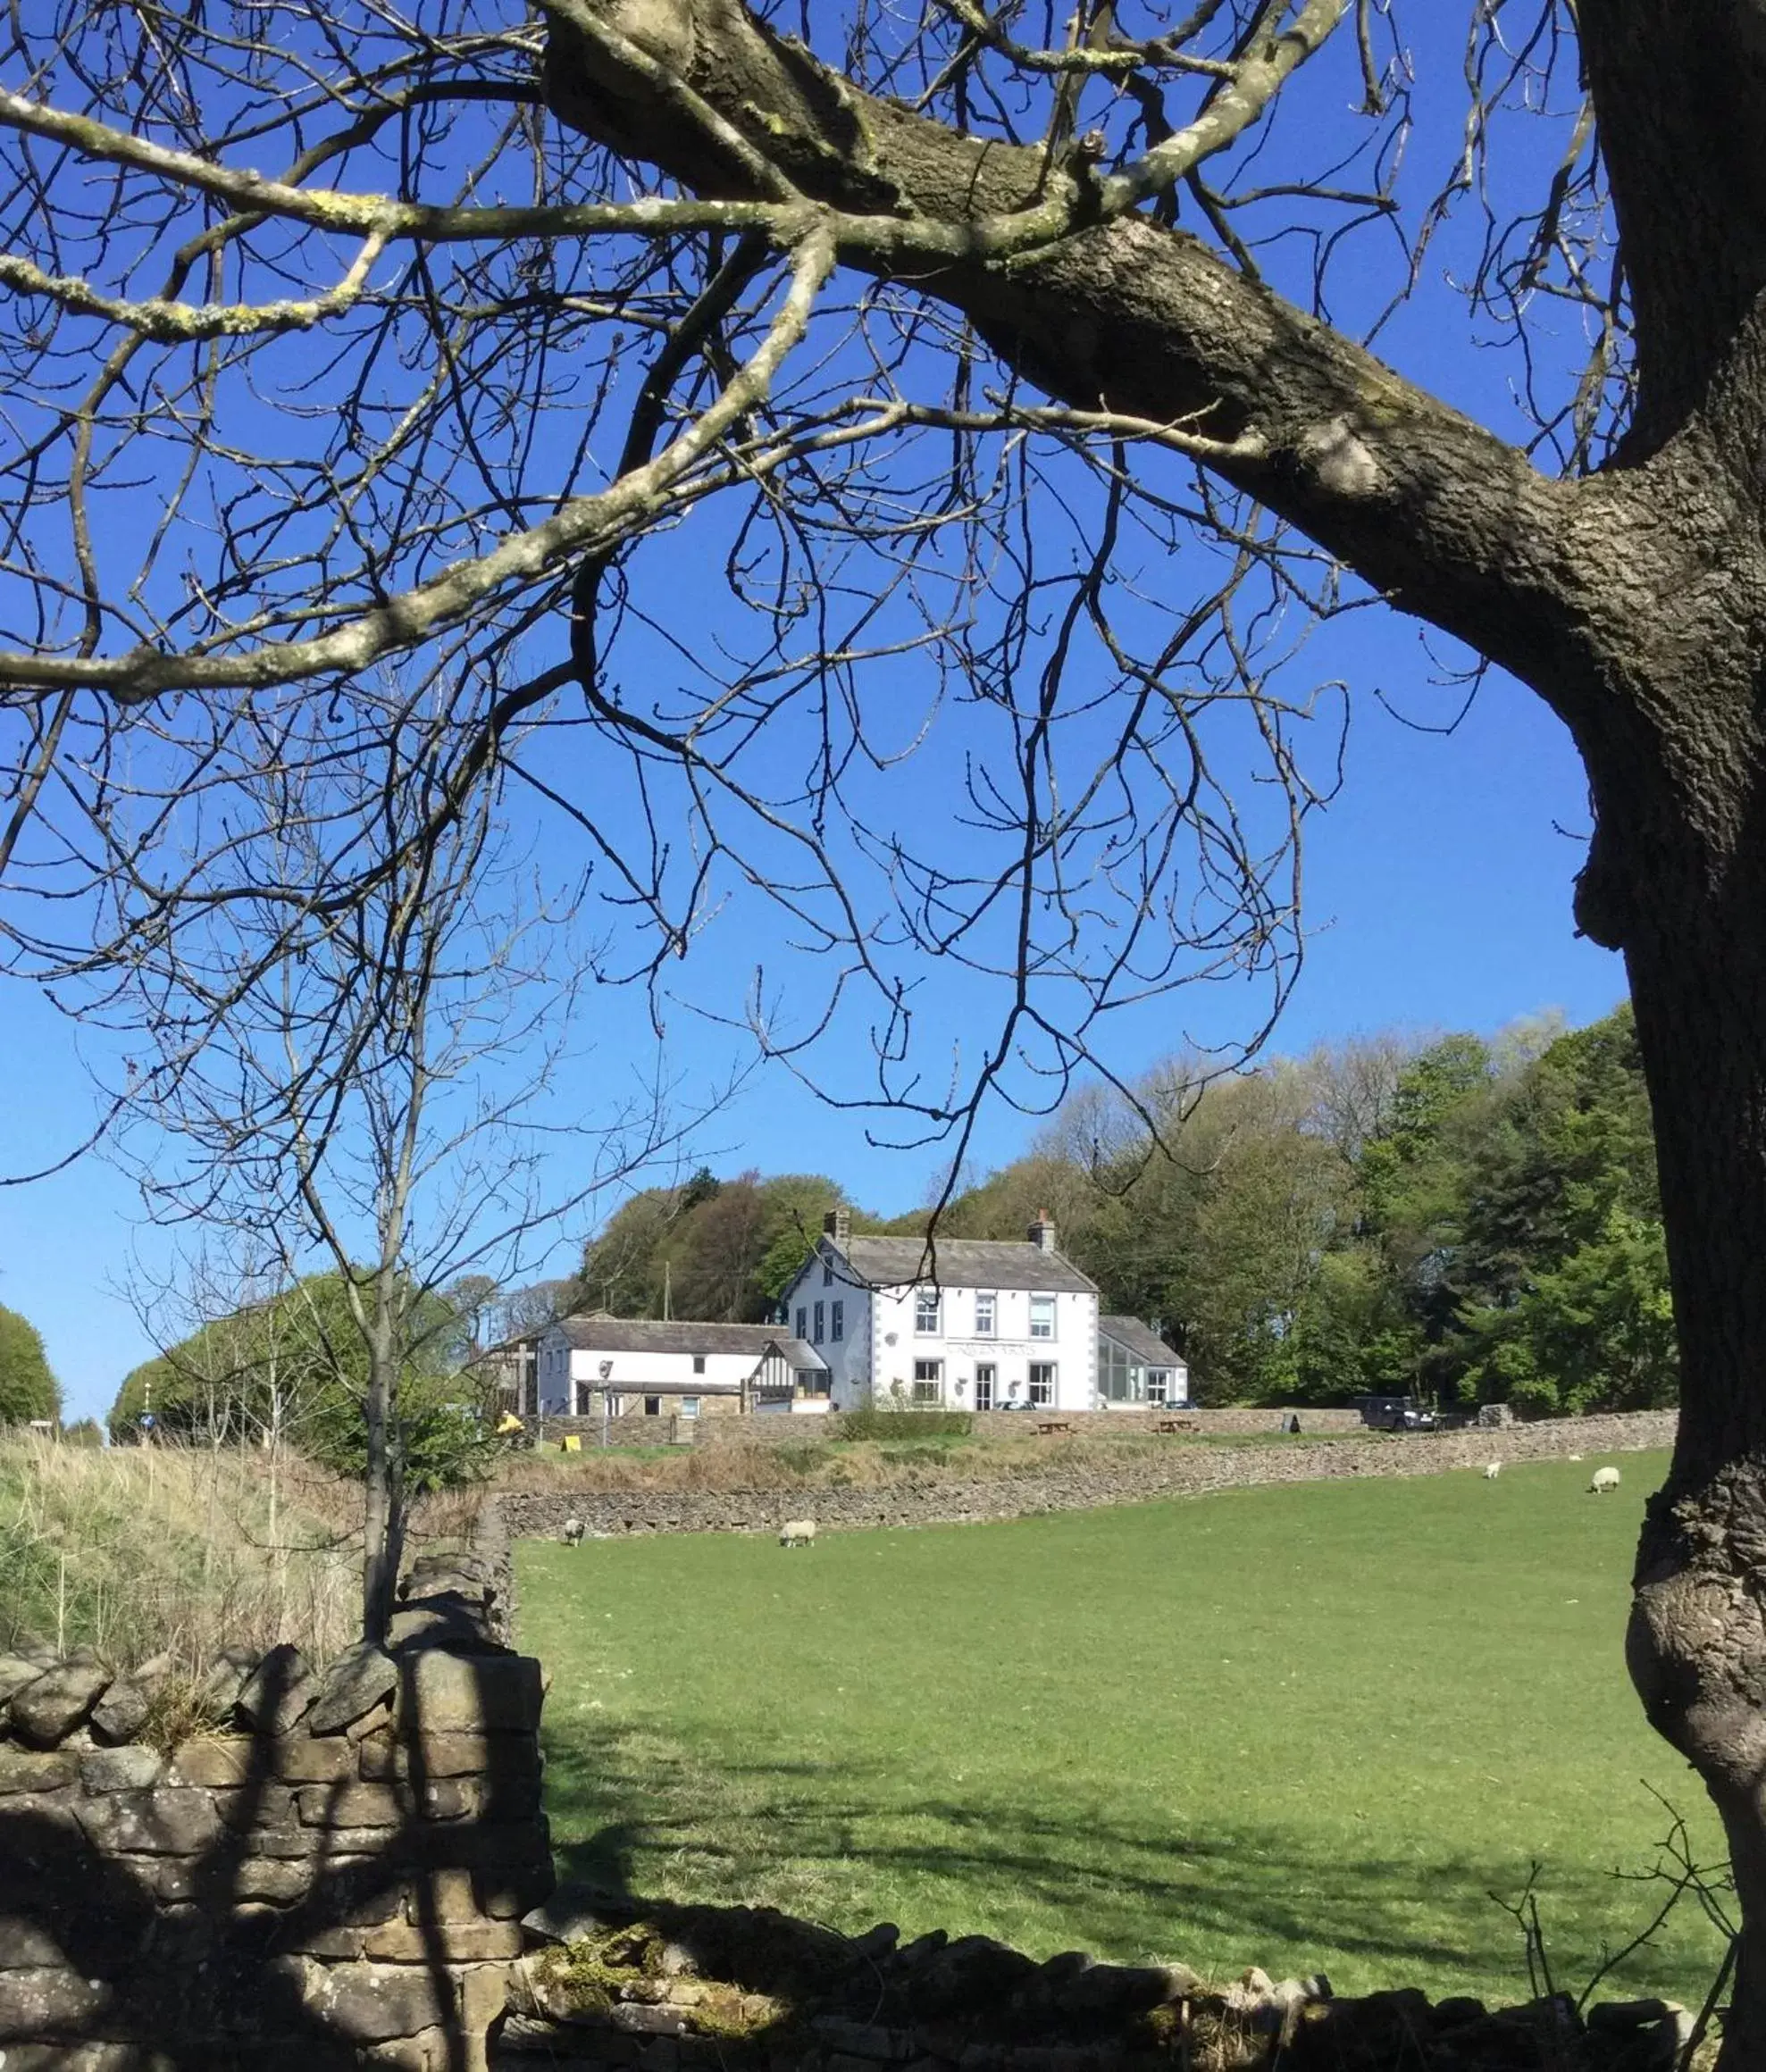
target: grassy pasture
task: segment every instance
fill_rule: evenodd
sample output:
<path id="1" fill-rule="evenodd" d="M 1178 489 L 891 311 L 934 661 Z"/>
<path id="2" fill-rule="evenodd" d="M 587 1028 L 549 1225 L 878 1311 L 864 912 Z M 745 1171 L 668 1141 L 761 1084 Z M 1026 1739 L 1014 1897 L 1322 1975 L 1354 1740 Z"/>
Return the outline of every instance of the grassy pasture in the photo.
<path id="1" fill-rule="evenodd" d="M 1556 1982 L 1574 1988 L 1650 1917 L 1659 1888 L 1614 1878 L 1652 1866 L 1670 1819 L 1647 1785 L 1686 1815 L 1703 1861 L 1721 1857 L 1717 1829 L 1691 1775 L 1645 1728 L 1620 1659 L 1629 1562 L 1643 1500 L 1666 1458 L 1625 1456 L 1618 1497 L 1584 1494 L 1594 1460 L 1401 1481 L 1318 1483 L 978 1526 L 830 1535 L 801 1554 L 752 1537 L 710 1535 L 520 1549 L 522 1642 L 548 1663 L 548 1801 L 564 1874 L 620 1880 L 645 1895 L 768 1902 L 853 1930 L 876 1920 L 992 1933 L 1037 1954 L 1078 1946 L 1114 1958 L 1177 1956 L 1207 1971 L 1327 1969 L 1341 1992 L 1402 1983 L 1516 1998 L 1527 1991 L 1518 1930 L 1488 1894 L 1518 1895 L 1534 1862 Z M 1690 1904 L 1602 1991 L 1702 1995 L 1719 1943 Z"/>

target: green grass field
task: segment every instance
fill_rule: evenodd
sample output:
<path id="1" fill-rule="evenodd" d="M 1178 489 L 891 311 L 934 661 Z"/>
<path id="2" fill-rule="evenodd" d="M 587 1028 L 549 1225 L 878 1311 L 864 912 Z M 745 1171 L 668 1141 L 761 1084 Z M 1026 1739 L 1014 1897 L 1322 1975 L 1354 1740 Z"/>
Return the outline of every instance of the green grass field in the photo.
<path id="1" fill-rule="evenodd" d="M 1585 1495 L 1593 1460 L 1405 1481 L 1318 1483 L 981 1526 L 829 1535 L 804 1553 L 732 1534 L 520 1548 L 521 1642 L 548 1662 L 548 1800 L 562 1869 L 657 1896 L 767 1902 L 852 1930 L 878 1920 L 994 1934 L 1039 1955 L 1078 1946 L 1111 1958 L 1178 1957 L 1205 1971 L 1327 1969 L 1340 1992 L 1403 1983 L 1518 1999 L 1527 1989 L 1519 1931 L 1489 1894 L 1519 1895 L 1533 1863 L 1555 1977 L 1573 1989 L 1649 1918 L 1660 1890 L 1611 1875 L 1649 1869 L 1671 1821 L 1650 1785 L 1686 1815 L 1702 1860 L 1721 1857 L 1718 1830 L 1690 1772 L 1645 1729 L 1620 1661 L 1629 1562 L 1643 1500 L 1666 1463 L 1627 1455 L 1618 1497 Z M 1602 1991 L 1702 1995 L 1720 1947 L 1690 1904 Z"/>

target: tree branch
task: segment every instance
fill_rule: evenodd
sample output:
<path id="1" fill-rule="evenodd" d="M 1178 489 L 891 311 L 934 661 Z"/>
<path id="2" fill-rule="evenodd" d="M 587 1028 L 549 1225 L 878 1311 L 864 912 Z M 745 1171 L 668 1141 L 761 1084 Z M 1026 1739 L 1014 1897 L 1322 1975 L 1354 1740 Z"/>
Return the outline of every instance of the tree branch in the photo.
<path id="1" fill-rule="evenodd" d="M 856 87 L 728 0 L 599 0 L 602 19 L 667 65 L 808 196 L 843 213 L 835 238 L 851 263 L 901 278 L 900 253 L 867 253 L 852 219 L 892 216 L 901 246 L 922 255 L 914 287 L 966 314 L 1004 359 L 1057 397 L 1080 410 L 1187 429 L 1218 446 L 1209 464 L 1330 550 L 1392 603 L 1468 640 L 1539 688 L 1562 710 L 1600 695 L 1578 608 L 1566 609 L 1565 541 L 1577 488 L 1540 477 L 1524 455 L 1226 263 L 1196 238 L 1133 213 L 1060 237 L 1001 240 L 1000 227 L 1059 208 L 1069 224 L 1085 220 L 1087 198 L 1071 171 L 1050 175 L 1042 149 L 975 138 Z M 562 119 L 707 195 L 741 195 L 727 162 L 652 96 L 634 68 L 614 65 L 554 15 L 546 63 L 548 100 Z M 1291 54 L 1289 71 L 1341 10 L 1304 9 L 1309 41 Z M 1098 213 L 1109 193 L 1105 181 L 1088 204 Z"/>

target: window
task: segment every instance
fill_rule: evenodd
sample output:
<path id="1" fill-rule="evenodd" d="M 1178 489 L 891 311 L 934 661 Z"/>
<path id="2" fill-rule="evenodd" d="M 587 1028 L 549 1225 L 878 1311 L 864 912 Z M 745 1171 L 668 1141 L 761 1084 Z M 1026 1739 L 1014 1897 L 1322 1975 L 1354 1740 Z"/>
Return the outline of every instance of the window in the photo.
<path id="1" fill-rule="evenodd" d="M 1164 1408 L 1168 1399 L 1168 1377 L 1166 1370 L 1151 1368 L 1147 1370 L 1146 1399 L 1151 1407 Z"/>
<path id="2" fill-rule="evenodd" d="M 836 1342 L 843 1341 L 843 1300 L 834 1300 L 831 1306 L 831 1339 Z"/>
<path id="3" fill-rule="evenodd" d="M 988 1411 L 993 1408 L 996 1370 L 992 1365 L 977 1365 L 975 1371 L 975 1410 Z"/>
<path id="4" fill-rule="evenodd" d="M 706 1355 L 693 1355 L 692 1359 L 692 1372 L 695 1376 L 703 1375 L 706 1372 Z"/>
<path id="5" fill-rule="evenodd" d="M 814 1305 L 813 1344 L 820 1345 L 824 1340 L 824 1303 L 818 1300 Z"/>
<path id="6" fill-rule="evenodd" d="M 697 1396 L 683 1396 L 681 1400 L 681 1416 L 685 1418 L 697 1418 L 700 1414 L 700 1398 Z"/>
<path id="7" fill-rule="evenodd" d="M 1029 1300 L 1029 1335 L 1034 1340 L 1052 1340 L 1056 1334 L 1056 1297 L 1033 1294 Z"/>
<path id="8" fill-rule="evenodd" d="M 978 1292 L 975 1296 L 975 1331 L 976 1335 L 992 1336 L 996 1332 L 996 1296 L 991 1292 Z"/>
<path id="9" fill-rule="evenodd" d="M 590 1389 L 589 1383 L 579 1383 L 575 1384 L 576 1415 L 585 1416 L 590 1414 Z"/>
<path id="10" fill-rule="evenodd" d="M 823 1286 L 827 1287 L 833 1285 L 834 1273 L 832 1259 L 824 1256 L 823 1265 Z"/>
<path id="11" fill-rule="evenodd" d="M 1132 1358 L 1126 1348 L 1113 1339 L 1104 1337 L 1100 1339 L 1098 1369 L 1098 1392 L 1106 1403 L 1122 1406 L 1137 1404 L 1142 1399 L 1144 1390 L 1144 1368 Z"/>
<path id="12" fill-rule="evenodd" d="M 794 1335 L 799 1340 L 807 1338 L 808 1312 L 804 1307 L 799 1306 L 796 1310 Z"/>
<path id="13" fill-rule="evenodd" d="M 1029 1399 L 1033 1406 L 1051 1406 L 1055 1400 L 1056 1388 L 1056 1368 L 1053 1363 L 1032 1363 L 1029 1367 Z"/>
<path id="14" fill-rule="evenodd" d="M 915 1331 L 917 1335 L 937 1335 L 941 1328 L 941 1294 L 936 1287 L 916 1289 L 915 1312 Z"/>
<path id="15" fill-rule="evenodd" d="M 644 1397 L 644 1415 L 648 1417 L 660 1416 L 662 1410 L 662 1400 L 660 1396 L 654 1396 Z"/>
<path id="16" fill-rule="evenodd" d="M 921 1404 L 936 1404 L 942 1400 L 942 1362 L 936 1359 L 916 1359 L 914 1364 L 912 1401 Z"/>

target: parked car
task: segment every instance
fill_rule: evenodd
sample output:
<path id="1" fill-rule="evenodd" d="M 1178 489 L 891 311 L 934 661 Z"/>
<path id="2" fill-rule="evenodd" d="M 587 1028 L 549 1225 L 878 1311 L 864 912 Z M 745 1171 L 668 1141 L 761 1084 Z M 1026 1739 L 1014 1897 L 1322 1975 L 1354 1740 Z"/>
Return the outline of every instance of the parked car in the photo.
<path id="1" fill-rule="evenodd" d="M 1398 1432 L 1434 1430 L 1437 1423 L 1436 1413 L 1410 1397 L 1368 1397 L 1360 1399 L 1359 1407 L 1364 1424 L 1374 1429 Z"/>

